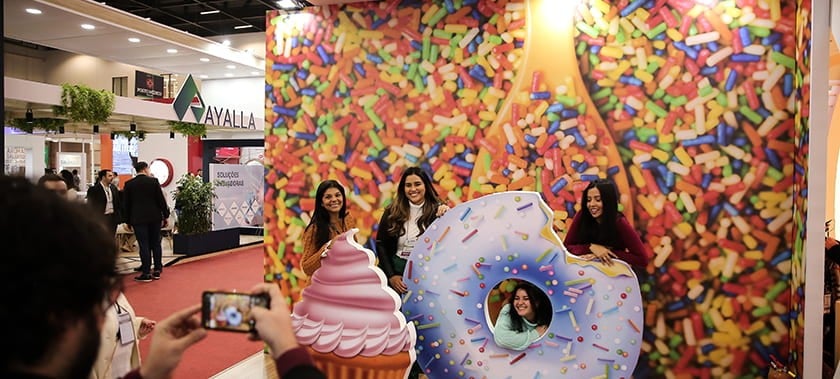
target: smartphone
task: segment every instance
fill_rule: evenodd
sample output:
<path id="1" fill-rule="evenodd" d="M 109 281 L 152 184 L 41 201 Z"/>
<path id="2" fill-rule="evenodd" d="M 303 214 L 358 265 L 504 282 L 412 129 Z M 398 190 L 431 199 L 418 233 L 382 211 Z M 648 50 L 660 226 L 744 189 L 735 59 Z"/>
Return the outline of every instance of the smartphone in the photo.
<path id="1" fill-rule="evenodd" d="M 204 328 L 212 330 L 230 331 L 237 332 L 254 332 L 254 321 L 251 316 L 251 309 L 256 306 L 267 308 L 269 307 L 269 298 L 267 294 L 251 295 L 252 294 L 222 291 L 205 291 L 202 295 L 202 324 Z"/>

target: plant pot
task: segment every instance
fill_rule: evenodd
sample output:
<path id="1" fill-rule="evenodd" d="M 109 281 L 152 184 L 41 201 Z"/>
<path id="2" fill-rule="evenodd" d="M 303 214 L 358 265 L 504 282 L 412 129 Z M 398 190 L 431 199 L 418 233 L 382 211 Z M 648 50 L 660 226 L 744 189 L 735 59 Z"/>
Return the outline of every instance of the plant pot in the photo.
<path id="1" fill-rule="evenodd" d="M 235 248 L 240 246 L 239 229 L 233 228 L 202 233 L 190 234 L 175 234 L 173 241 L 173 253 L 178 254 L 184 254 L 188 256 L 193 256 Z"/>

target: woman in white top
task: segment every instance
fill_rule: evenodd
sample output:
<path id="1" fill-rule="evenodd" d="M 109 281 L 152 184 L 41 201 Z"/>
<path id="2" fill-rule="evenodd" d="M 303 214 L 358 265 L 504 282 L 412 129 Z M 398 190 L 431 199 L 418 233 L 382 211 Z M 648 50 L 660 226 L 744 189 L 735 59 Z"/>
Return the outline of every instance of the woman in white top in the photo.
<path id="1" fill-rule="evenodd" d="M 98 357 L 89 378 L 94 379 L 105 379 L 120 378 L 132 370 L 140 366 L 139 340 L 150 334 L 154 329 L 156 322 L 142 317 L 137 317 L 127 298 L 121 292 L 112 306 L 107 309 L 101 333 L 101 339 Z"/>
<path id="2" fill-rule="evenodd" d="M 402 278 L 406 263 L 410 253 L 419 237 L 434 220 L 445 213 L 450 208 L 443 204 L 432 184 L 430 177 L 420 167 L 410 167 L 403 173 L 396 192 L 396 197 L 392 203 L 387 206 L 380 220 L 376 236 L 376 243 L 379 265 L 388 279 L 390 285 L 397 293 L 402 294 L 406 292 L 407 288 Z"/>

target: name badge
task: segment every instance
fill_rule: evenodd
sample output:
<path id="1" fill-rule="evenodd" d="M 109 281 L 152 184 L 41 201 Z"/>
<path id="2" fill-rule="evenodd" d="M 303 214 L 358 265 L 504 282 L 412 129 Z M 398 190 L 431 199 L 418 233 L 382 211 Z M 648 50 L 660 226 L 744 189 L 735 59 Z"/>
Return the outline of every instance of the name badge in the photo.
<path id="1" fill-rule="evenodd" d="M 120 342 L 124 345 L 135 342 L 135 339 L 133 323 L 129 314 L 127 312 L 118 314 L 119 336 Z"/>

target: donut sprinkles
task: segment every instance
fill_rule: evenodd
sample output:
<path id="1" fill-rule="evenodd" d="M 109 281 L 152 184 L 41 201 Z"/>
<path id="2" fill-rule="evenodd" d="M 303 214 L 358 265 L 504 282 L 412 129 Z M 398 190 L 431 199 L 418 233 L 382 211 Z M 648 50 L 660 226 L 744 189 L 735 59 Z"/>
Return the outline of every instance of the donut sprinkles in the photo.
<path id="1" fill-rule="evenodd" d="M 429 227 L 411 253 L 403 277 L 409 291 L 402 297 L 404 317 L 415 324 L 418 337 L 416 346 L 419 365 L 430 378 L 503 378 L 512 377 L 533 378 L 566 377 L 581 378 L 630 378 L 639 358 L 644 323 L 640 287 L 628 264 L 617 260 L 611 268 L 596 262 L 584 261 L 568 253 L 551 227 L 552 211 L 537 192 L 512 191 L 491 194 L 456 206 Z M 517 279 L 531 282 L 548 296 L 554 313 L 546 333 L 523 351 L 504 349 L 495 344 L 486 304 L 490 290 L 505 279 Z"/>

